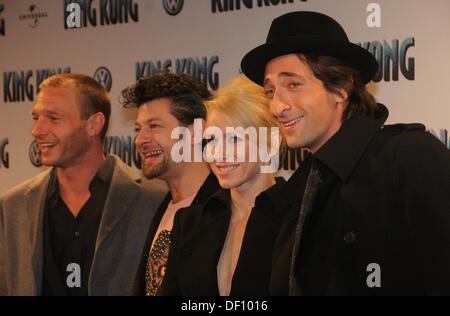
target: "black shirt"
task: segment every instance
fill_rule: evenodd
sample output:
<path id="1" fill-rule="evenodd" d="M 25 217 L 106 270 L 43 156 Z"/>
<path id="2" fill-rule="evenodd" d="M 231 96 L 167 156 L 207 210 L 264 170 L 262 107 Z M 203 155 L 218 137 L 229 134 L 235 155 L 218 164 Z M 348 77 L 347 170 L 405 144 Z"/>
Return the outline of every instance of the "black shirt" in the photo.
<path id="1" fill-rule="evenodd" d="M 43 295 L 74 296 L 88 295 L 88 283 L 91 266 L 94 255 L 97 235 L 114 168 L 114 160 L 108 157 L 89 185 L 90 197 L 81 209 L 77 217 L 74 217 L 60 195 L 58 182 L 55 169 L 52 173 L 48 189 L 44 221 L 44 262 L 43 285 Z M 77 273 L 79 273 L 80 287 L 67 285 L 77 281 Z M 72 264 L 76 264 L 81 269 L 73 268 Z"/>

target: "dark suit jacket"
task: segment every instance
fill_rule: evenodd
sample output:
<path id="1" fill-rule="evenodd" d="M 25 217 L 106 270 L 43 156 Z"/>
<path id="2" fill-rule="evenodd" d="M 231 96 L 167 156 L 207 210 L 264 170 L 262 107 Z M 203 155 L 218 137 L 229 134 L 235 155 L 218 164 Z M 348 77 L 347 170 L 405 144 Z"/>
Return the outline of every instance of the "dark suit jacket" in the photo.
<path id="1" fill-rule="evenodd" d="M 169 203 L 172 199 L 171 193 L 168 192 L 161 204 L 160 204 L 152 221 L 147 235 L 146 242 L 142 256 L 142 261 L 140 265 L 139 271 L 140 279 L 138 284 L 139 290 L 140 295 L 145 295 L 145 290 L 146 286 L 145 281 L 145 277 L 146 267 L 151 245 L 153 241 L 158 228 L 162 218 L 167 208 Z M 200 188 L 192 203 L 193 205 L 205 203 L 216 191 L 220 189 L 220 186 L 217 179 L 211 171 L 208 177 Z"/>
<path id="2" fill-rule="evenodd" d="M 172 241 L 165 278 L 163 282 L 160 295 L 205 296 L 219 296 L 217 277 L 217 266 L 226 237 L 231 215 L 229 191 L 221 189 L 204 205 L 196 205 L 178 211 L 177 215 L 175 216 Z M 273 247 L 281 224 L 283 219 L 286 206 L 281 198 L 284 184 L 284 179 L 277 179 L 277 184 L 259 195 L 255 202 L 255 206 L 250 215 L 244 235 L 240 254 L 232 282 L 230 295 L 237 296 L 269 295 L 269 285 Z"/>

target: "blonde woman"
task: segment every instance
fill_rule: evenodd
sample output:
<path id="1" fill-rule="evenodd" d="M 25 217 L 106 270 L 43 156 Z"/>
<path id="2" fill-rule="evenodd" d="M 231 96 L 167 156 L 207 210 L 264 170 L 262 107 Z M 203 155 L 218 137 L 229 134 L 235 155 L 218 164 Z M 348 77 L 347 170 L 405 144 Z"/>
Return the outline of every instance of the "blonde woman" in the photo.
<path id="1" fill-rule="evenodd" d="M 267 172 L 267 158 L 276 156 L 280 142 L 276 135 L 278 124 L 270 114 L 266 97 L 261 87 L 242 76 L 231 81 L 227 86 L 220 90 L 214 99 L 206 103 L 207 111 L 207 127 L 205 133 L 212 131 L 210 140 L 204 152 L 209 152 L 209 159 L 214 158 L 210 165 L 222 188 L 204 204 L 186 208 L 179 211 L 174 219 L 173 237 L 165 279 L 162 285 L 161 295 L 203 295 L 207 296 L 250 295 L 269 295 L 269 286 L 273 248 L 286 208 L 283 189 L 284 179 L 275 178 L 273 172 Z M 241 133 L 248 128 L 258 131 L 255 133 Z M 277 149 L 274 151 L 261 146 Z"/>

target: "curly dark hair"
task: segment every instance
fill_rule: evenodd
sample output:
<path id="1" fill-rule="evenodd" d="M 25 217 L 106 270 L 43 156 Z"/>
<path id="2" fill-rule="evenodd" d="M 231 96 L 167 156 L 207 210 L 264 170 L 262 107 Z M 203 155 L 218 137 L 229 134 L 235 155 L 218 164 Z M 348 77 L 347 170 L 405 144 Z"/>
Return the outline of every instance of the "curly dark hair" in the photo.
<path id="1" fill-rule="evenodd" d="M 176 74 L 166 71 L 149 77 L 144 76 L 138 79 L 136 83 L 122 90 L 120 102 L 124 108 L 138 108 L 142 105 L 155 99 L 166 98 L 172 101 L 171 112 L 178 121 L 185 126 L 191 125 L 196 118 L 206 118 L 206 110 L 203 102 L 212 97 L 204 82 L 190 75 L 182 73 Z"/>

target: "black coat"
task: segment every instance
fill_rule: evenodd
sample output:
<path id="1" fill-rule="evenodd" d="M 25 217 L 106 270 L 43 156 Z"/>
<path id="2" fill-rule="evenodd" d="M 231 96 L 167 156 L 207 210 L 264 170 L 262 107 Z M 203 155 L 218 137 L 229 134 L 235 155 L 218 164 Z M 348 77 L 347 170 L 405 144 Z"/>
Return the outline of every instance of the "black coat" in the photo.
<path id="1" fill-rule="evenodd" d="M 178 211 L 175 217 L 172 234 L 172 240 L 165 277 L 161 287 L 160 295 L 207 296 L 219 296 L 217 277 L 217 266 L 226 237 L 231 216 L 230 201 L 230 195 L 228 190 L 220 190 L 204 205 L 195 205 Z M 233 277 L 230 295 L 235 296 L 252 296 L 269 295 L 269 284 L 271 272 L 272 251 L 287 207 L 283 202 L 282 190 L 285 183 L 284 179 L 277 179 L 277 183 L 257 197 L 245 230 L 239 258 Z"/>
<path id="2" fill-rule="evenodd" d="M 163 216 L 169 204 L 172 199 L 171 193 L 169 191 L 159 206 L 152 220 L 148 233 L 146 240 L 145 246 L 143 250 L 141 264 L 140 264 L 137 283 L 138 290 L 141 295 L 145 295 L 145 291 L 146 287 L 145 281 L 146 267 L 151 246 Z M 214 193 L 220 189 L 218 181 L 213 172 L 210 173 L 203 184 L 200 188 L 193 200 L 192 204 L 204 204 Z"/>
<path id="3" fill-rule="evenodd" d="M 376 119 L 361 115 L 345 121 L 340 129 L 319 151 L 307 158 L 303 165 L 286 184 L 287 198 L 290 204 L 290 210 L 279 236 L 274 254 L 274 263 L 271 284 L 271 293 L 277 295 L 287 295 L 289 270 L 293 240 L 298 217 L 298 213 L 311 163 L 315 160 L 324 182 L 316 197 L 311 214 L 306 217 L 299 251 L 294 270 L 300 292 L 305 295 L 381 295 L 450 294 L 450 151 L 432 135 L 426 132 L 421 124 L 400 124 L 382 127 L 388 115 L 386 108 L 382 104 Z M 379 264 L 381 287 L 368 288 L 367 278 L 373 281 L 371 273 L 375 271 L 367 268 L 372 263 Z"/>

